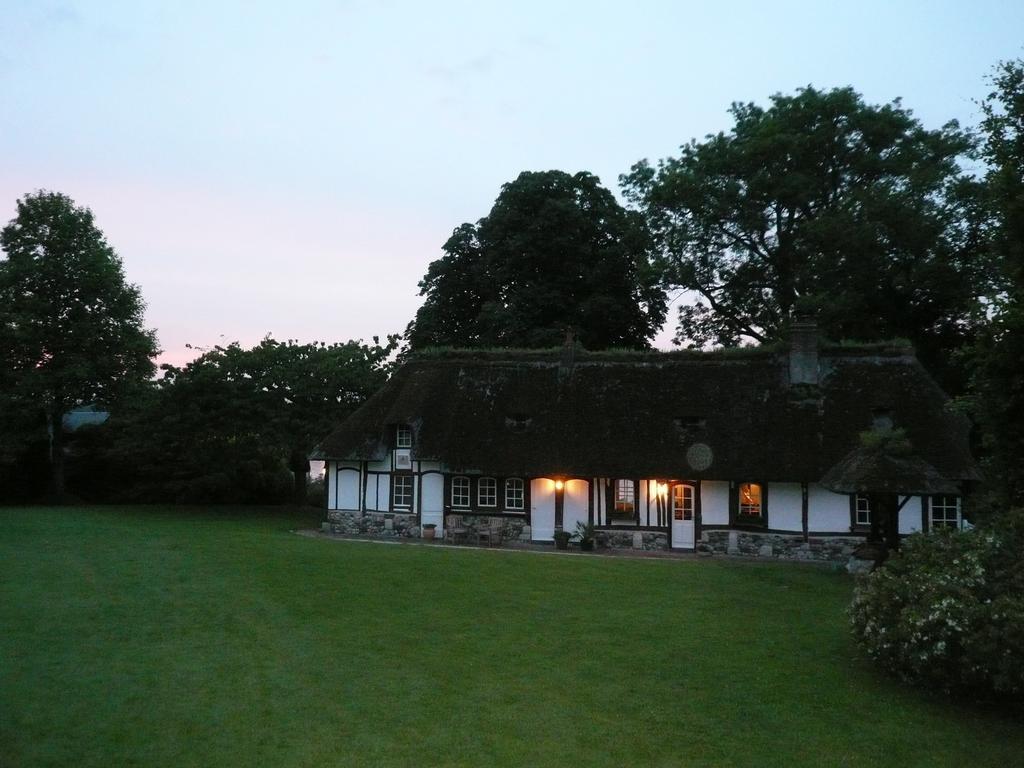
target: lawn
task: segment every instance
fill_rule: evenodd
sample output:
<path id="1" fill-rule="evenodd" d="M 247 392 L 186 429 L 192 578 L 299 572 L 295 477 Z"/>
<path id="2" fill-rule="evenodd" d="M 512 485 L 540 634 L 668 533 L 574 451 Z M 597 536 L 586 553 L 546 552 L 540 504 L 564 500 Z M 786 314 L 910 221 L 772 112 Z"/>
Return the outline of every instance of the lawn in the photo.
<path id="1" fill-rule="evenodd" d="M 1019 766 L 1024 747 L 1021 711 L 984 710 L 905 689 L 877 674 L 852 647 L 843 617 L 852 582 L 843 573 L 789 564 L 578 557 L 320 540 L 295 536 L 288 529 L 316 522 L 273 511 L 151 508 L 0 509 L 0 766 L 294 766 L 334 765 L 955 766 Z"/>

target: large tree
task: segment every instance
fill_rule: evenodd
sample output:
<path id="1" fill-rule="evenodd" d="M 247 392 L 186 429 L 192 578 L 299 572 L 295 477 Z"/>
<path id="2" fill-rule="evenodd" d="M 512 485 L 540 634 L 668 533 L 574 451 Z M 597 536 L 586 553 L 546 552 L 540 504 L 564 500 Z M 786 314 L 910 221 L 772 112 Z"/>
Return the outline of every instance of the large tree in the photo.
<path id="1" fill-rule="evenodd" d="M 822 91 L 808 86 L 791 95 L 774 95 L 767 109 L 748 102 L 731 105 L 732 129 L 683 146 L 678 157 L 661 160 L 655 167 L 643 160 L 620 179 L 627 198 L 643 212 L 654 235 L 670 287 L 686 290 L 692 300 L 679 308 L 678 341 L 697 346 L 778 339 L 794 311 L 815 312 L 824 331 L 835 338 L 910 337 L 925 358 L 934 361 L 962 342 L 972 307 L 985 285 L 978 257 L 977 186 L 961 171 L 960 160 L 972 150 L 972 138 L 952 122 L 937 130 L 926 130 L 898 100 L 882 106 L 868 105 L 851 87 Z"/>
<path id="2" fill-rule="evenodd" d="M 214 347 L 183 367 L 164 366 L 164 374 L 149 397 L 140 399 L 133 410 L 116 419 L 112 425 L 110 458 L 129 473 L 135 497 L 141 500 L 165 499 L 175 501 L 265 503 L 280 501 L 288 494 L 284 477 L 292 473 L 292 499 L 302 501 L 309 464 L 308 457 L 315 444 L 383 384 L 389 371 L 389 359 L 397 344 L 397 337 L 389 337 L 385 344 L 354 341 L 334 344 L 281 342 L 269 337 L 248 350 L 237 343 Z"/>
<path id="3" fill-rule="evenodd" d="M 22 425 L 50 431 L 51 495 L 60 500 L 64 490 L 63 415 L 74 405 L 115 403 L 127 388 L 150 377 L 154 370 L 152 359 L 157 352 L 154 333 L 143 326 L 144 305 L 138 288 L 126 281 L 121 261 L 94 222 L 93 214 L 63 194 L 41 191 L 18 200 L 16 217 L 0 232 L 0 242 L 6 257 L 0 261 L 0 377 L 0 410 L 11 409 L 25 418 Z"/>
<path id="4" fill-rule="evenodd" d="M 450 346 L 548 347 L 562 343 L 570 327 L 586 348 L 647 347 L 665 318 L 665 299 L 650 261 L 651 243 L 641 217 L 624 209 L 594 175 L 583 172 L 572 175 L 558 171 L 522 173 L 516 180 L 504 185 L 490 213 L 475 224 L 464 223 L 443 246 L 444 256 L 431 264 L 420 286 L 425 301 L 406 333 L 411 348 Z"/>
<path id="5" fill-rule="evenodd" d="M 999 64 L 992 78 L 993 90 L 982 104 L 982 156 L 986 160 L 985 199 L 989 216 L 989 245 L 994 258 L 998 288 L 988 309 L 989 321 L 967 356 L 973 366 L 969 397 L 973 412 L 982 430 L 983 450 L 988 466 L 989 479 L 1003 501 L 1024 506 L 1024 60 L 1015 60 Z"/>

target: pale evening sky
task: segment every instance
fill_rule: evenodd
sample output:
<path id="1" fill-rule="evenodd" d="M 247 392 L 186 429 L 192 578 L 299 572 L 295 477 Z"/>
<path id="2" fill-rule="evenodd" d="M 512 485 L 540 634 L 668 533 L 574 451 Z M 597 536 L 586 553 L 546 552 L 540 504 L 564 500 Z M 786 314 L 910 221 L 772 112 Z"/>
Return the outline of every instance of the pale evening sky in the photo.
<path id="1" fill-rule="evenodd" d="M 148 303 L 147 322 L 157 329 L 164 361 L 180 363 L 194 355 L 184 344 L 255 343 L 268 332 L 281 339 L 340 341 L 402 331 L 418 306 L 417 283 L 455 225 L 486 215 L 501 185 L 523 170 L 590 170 L 617 191 L 617 176 L 641 158 L 663 158 L 689 139 L 727 128 L 729 102 L 758 100 L 808 84 L 826 88 L 851 84 L 876 104 L 899 96 L 929 128 L 954 118 L 973 126 L 992 64 L 1024 54 L 1024 3 L 1017 1 L 937 2 L 512 2 L 67 2 L 0 0 L 0 223 L 13 217 L 18 196 L 39 188 L 63 191 L 90 208 Z M 670 330 L 657 343 L 667 347 Z"/>

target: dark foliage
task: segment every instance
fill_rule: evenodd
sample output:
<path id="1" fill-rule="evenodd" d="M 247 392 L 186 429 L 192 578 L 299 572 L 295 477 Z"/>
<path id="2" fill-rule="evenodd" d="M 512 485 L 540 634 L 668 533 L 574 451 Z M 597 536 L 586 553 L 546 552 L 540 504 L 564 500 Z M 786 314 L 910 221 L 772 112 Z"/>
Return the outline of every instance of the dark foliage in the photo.
<path id="1" fill-rule="evenodd" d="M 126 391 L 152 376 L 157 349 L 154 333 L 143 327 L 144 304 L 138 288 L 126 282 L 121 261 L 94 223 L 92 212 L 59 193 L 42 191 L 24 196 L 17 204 L 17 215 L 0 233 L 0 243 L 6 256 L 0 263 L 0 433 L 4 436 L 0 458 L 20 460 L 19 447 L 28 448 L 45 438 L 49 426 L 52 435 L 51 496 L 60 499 L 64 490 L 64 455 L 62 417 L 72 406 L 84 404 L 110 404 L 124 397 Z"/>
<path id="2" fill-rule="evenodd" d="M 885 669 L 909 681 L 948 691 L 967 691 L 980 694 L 1024 698 L 1024 509 L 1000 515 L 991 527 L 962 532 L 942 531 L 929 535 L 915 534 L 907 539 L 900 553 L 859 583 L 850 610 L 854 635 L 867 653 Z"/>
<path id="3" fill-rule="evenodd" d="M 214 348 L 182 368 L 166 366 L 164 377 L 129 410 L 114 418 L 106 435 L 105 460 L 123 476 L 121 496 L 123 500 L 231 503 L 274 503 L 291 500 L 304 504 L 308 457 L 316 442 L 385 382 L 396 339 L 368 345 L 353 341 L 342 344 L 279 342 L 269 337 L 249 350 L 236 344 Z"/>
<path id="4" fill-rule="evenodd" d="M 768 108 L 736 102 L 730 110 L 735 122 L 732 129 L 683 146 L 678 157 L 662 160 L 655 167 L 643 160 L 621 179 L 627 198 L 644 212 L 655 239 L 669 286 L 687 290 L 694 299 L 680 307 L 678 341 L 698 346 L 779 339 L 793 312 L 815 313 L 824 332 L 833 339 L 909 338 L 930 370 L 947 375 L 948 352 L 969 337 L 972 309 L 988 287 L 979 242 L 979 186 L 960 170 L 959 161 L 973 150 L 972 139 L 953 122 L 938 130 L 926 130 L 898 101 L 882 106 L 867 105 L 851 87 L 824 91 L 806 87 L 791 95 L 774 95 Z"/>
<path id="5" fill-rule="evenodd" d="M 475 224 L 460 225 L 443 247 L 445 256 L 431 264 L 420 286 L 425 301 L 405 334 L 413 350 L 431 346 L 490 347 L 546 347 L 561 344 L 569 327 L 588 350 L 615 347 L 646 348 L 665 318 L 665 298 L 649 260 L 650 241 L 640 216 L 624 210 L 593 174 L 550 171 L 541 173 L 523 172 L 516 180 L 504 185 L 490 213 Z"/>

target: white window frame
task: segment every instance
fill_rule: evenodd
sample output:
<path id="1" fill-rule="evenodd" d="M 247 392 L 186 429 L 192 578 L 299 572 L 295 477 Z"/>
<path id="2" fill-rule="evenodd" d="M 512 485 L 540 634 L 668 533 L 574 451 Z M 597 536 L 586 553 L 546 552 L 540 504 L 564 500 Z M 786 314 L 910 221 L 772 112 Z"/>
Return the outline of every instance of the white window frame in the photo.
<path id="1" fill-rule="evenodd" d="M 523 510 L 525 507 L 525 483 L 523 479 L 519 478 L 510 478 L 505 480 L 505 508 L 513 510 Z"/>
<path id="2" fill-rule="evenodd" d="M 763 484 L 754 482 L 739 483 L 737 491 L 737 513 L 738 517 L 754 518 L 763 519 L 764 497 L 764 488 Z M 749 503 L 744 503 L 742 495 L 743 491 L 743 486 L 758 487 L 759 491 L 757 504 Z M 749 511 L 756 509 L 756 512 Z"/>
<path id="3" fill-rule="evenodd" d="M 959 496 L 946 495 L 928 496 L 929 514 L 929 531 L 941 527 L 949 527 L 959 531 L 961 527 L 961 500 Z M 941 519 L 936 518 L 936 510 L 942 510 L 943 514 Z M 953 517 L 948 516 L 949 510 L 953 510 Z M 940 499 L 940 503 L 935 502 Z"/>
<path id="4" fill-rule="evenodd" d="M 613 481 L 613 511 L 618 514 L 635 514 L 637 509 L 636 498 L 636 487 L 633 480 L 618 478 Z M 620 495 L 620 488 L 623 492 Z M 626 505 L 630 506 L 627 510 Z"/>
<path id="5" fill-rule="evenodd" d="M 402 449 L 412 447 L 412 428 L 406 424 L 399 424 L 396 428 L 396 448 Z"/>
<path id="6" fill-rule="evenodd" d="M 695 490 L 694 486 L 684 483 L 673 485 L 672 491 L 673 497 L 673 516 L 679 512 L 683 516 L 674 519 L 690 522 L 694 521 L 695 509 Z"/>
<path id="7" fill-rule="evenodd" d="M 452 507 L 467 509 L 471 507 L 471 485 L 469 477 L 464 476 L 453 476 L 451 482 L 450 498 Z"/>
<path id="8" fill-rule="evenodd" d="M 870 500 L 868 496 L 861 494 L 856 494 L 854 501 L 854 526 L 867 527 L 871 525 L 871 515 Z"/>
<path id="9" fill-rule="evenodd" d="M 414 502 L 414 490 L 415 486 L 413 474 L 396 474 L 392 476 L 392 505 L 394 509 L 406 509 L 411 510 Z M 407 504 L 405 501 L 399 502 L 399 481 L 402 481 L 402 496 L 403 500 L 407 498 Z"/>
<path id="10" fill-rule="evenodd" d="M 477 502 L 479 507 L 493 508 L 497 507 L 498 486 L 497 479 L 492 477 L 479 477 L 477 484 Z M 485 501 L 485 488 L 487 489 L 486 498 L 489 500 Z"/>

